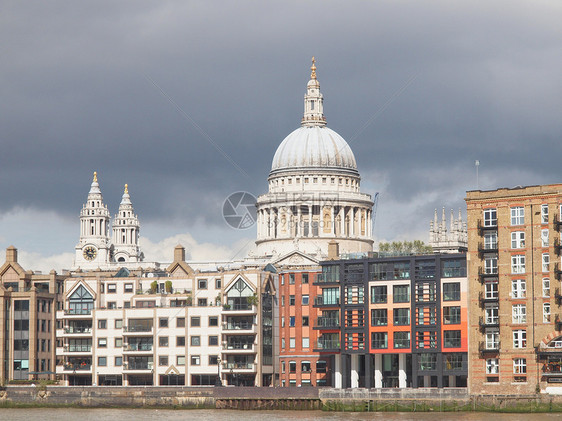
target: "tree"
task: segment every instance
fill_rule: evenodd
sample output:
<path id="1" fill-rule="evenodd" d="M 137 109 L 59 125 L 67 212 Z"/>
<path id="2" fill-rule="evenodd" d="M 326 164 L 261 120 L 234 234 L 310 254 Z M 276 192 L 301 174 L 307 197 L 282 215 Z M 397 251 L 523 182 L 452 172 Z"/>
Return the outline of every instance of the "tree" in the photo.
<path id="1" fill-rule="evenodd" d="M 432 247 L 427 245 L 421 240 L 415 240 L 413 241 L 403 241 L 383 242 L 379 243 L 379 252 L 388 253 L 415 254 L 425 254 L 432 253 L 433 251 Z"/>

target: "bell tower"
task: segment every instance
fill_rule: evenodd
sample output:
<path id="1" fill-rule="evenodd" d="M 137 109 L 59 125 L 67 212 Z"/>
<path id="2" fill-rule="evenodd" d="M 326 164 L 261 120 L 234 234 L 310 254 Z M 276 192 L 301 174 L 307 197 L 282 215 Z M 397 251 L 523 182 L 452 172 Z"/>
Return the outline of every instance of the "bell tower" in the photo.
<path id="1" fill-rule="evenodd" d="M 114 249 L 113 255 L 115 262 L 138 262 L 144 259 L 139 247 L 139 238 L 140 224 L 138 218 L 135 214 L 128 190 L 128 186 L 126 183 L 118 212 L 113 221 L 112 228 L 112 242 Z"/>

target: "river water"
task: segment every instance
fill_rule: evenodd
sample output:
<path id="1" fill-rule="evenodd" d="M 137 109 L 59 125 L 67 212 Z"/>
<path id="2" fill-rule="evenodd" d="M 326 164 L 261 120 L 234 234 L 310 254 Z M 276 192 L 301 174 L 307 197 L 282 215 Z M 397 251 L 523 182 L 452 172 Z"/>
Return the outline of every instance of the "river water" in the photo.
<path id="1" fill-rule="evenodd" d="M 239 420 L 248 421 L 314 421 L 337 420 L 364 421 L 364 420 L 429 421 L 461 420 L 466 421 L 491 421 L 512 421 L 516 420 L 535 421 L 547 421 L 561 419 L 562 414 L 509 414 L 487 413 L 363 413 L 308 411 L 249 411 L 227 410 L 168 410 L 146 409 L 85 409 L 67 408 L 0 409 L 0 421 L 29 421 L 33 420 L 50 421 L 102 421 L 106 420 L 117 421 L 154 421 L 177 421 L 193 420 L 202 421 L 235 421 Z"/>

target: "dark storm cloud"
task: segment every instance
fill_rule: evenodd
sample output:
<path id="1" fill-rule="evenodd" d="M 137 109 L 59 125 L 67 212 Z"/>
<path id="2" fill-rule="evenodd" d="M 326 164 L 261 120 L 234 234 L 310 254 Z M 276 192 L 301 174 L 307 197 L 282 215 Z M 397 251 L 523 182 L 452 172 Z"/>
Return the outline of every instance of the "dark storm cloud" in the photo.
<path id="1" fill-rule="evenodd" d="M 207 225 L 221 224 L 220 207 L 227 194 L 241 189 L 257 194 L 267 191 L 266 177 L 278 143 L 299 124 L 310 56 L 316 56 L 328 124 L 351 142 L 362 174 L 385 174 L 386 183 L 365 176 L 364 189 L 384 190 L 384 201 L 406 207 L 416 199 L 417 213 L 425 225 L 434 207 L 461 207 L 465 189 L 475 188 L 474 159 L 481 160 L 482 188 L 560 181 L 561 93 L 562 36 L 558 18 L 562 10 L 558 4 L 543 2 L 464 2 L 287 2 L 84 2 L 52 2 L 4 2 L 0 12 L 0 36 L 3 41 L 0 68 L 0 136 L 3 152 L 0 158 L 0 213 L 20 206 L 48 210 L 75 217 L 87 194 L 93 170 L 98 170 L 103 194 L 113 214 L 117 209 L 124 183 L 129 183 L 134 206 L 145 220 L 204 221 Z M 240 171 L 212 145 L 212 141 L 245 171 Z M 403 226 L 413 231 L 416 220 Z M 414 81 L 400 92 L 410 77 Z M 371 124 L 358 131 L 376 114 Z"/>

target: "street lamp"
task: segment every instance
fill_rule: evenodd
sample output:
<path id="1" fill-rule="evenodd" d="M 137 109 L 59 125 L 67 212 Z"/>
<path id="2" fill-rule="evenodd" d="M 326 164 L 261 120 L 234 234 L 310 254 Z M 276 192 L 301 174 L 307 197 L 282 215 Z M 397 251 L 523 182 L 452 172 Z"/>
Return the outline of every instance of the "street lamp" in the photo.
<path id="1" fill-rule="evenodd" d="M 216 381 L 215 386 L 222 386 L 222 383 L 220 371 L 221 358 L 219 357 L 217 357 L 217 368 L 218 372 Z"/>

